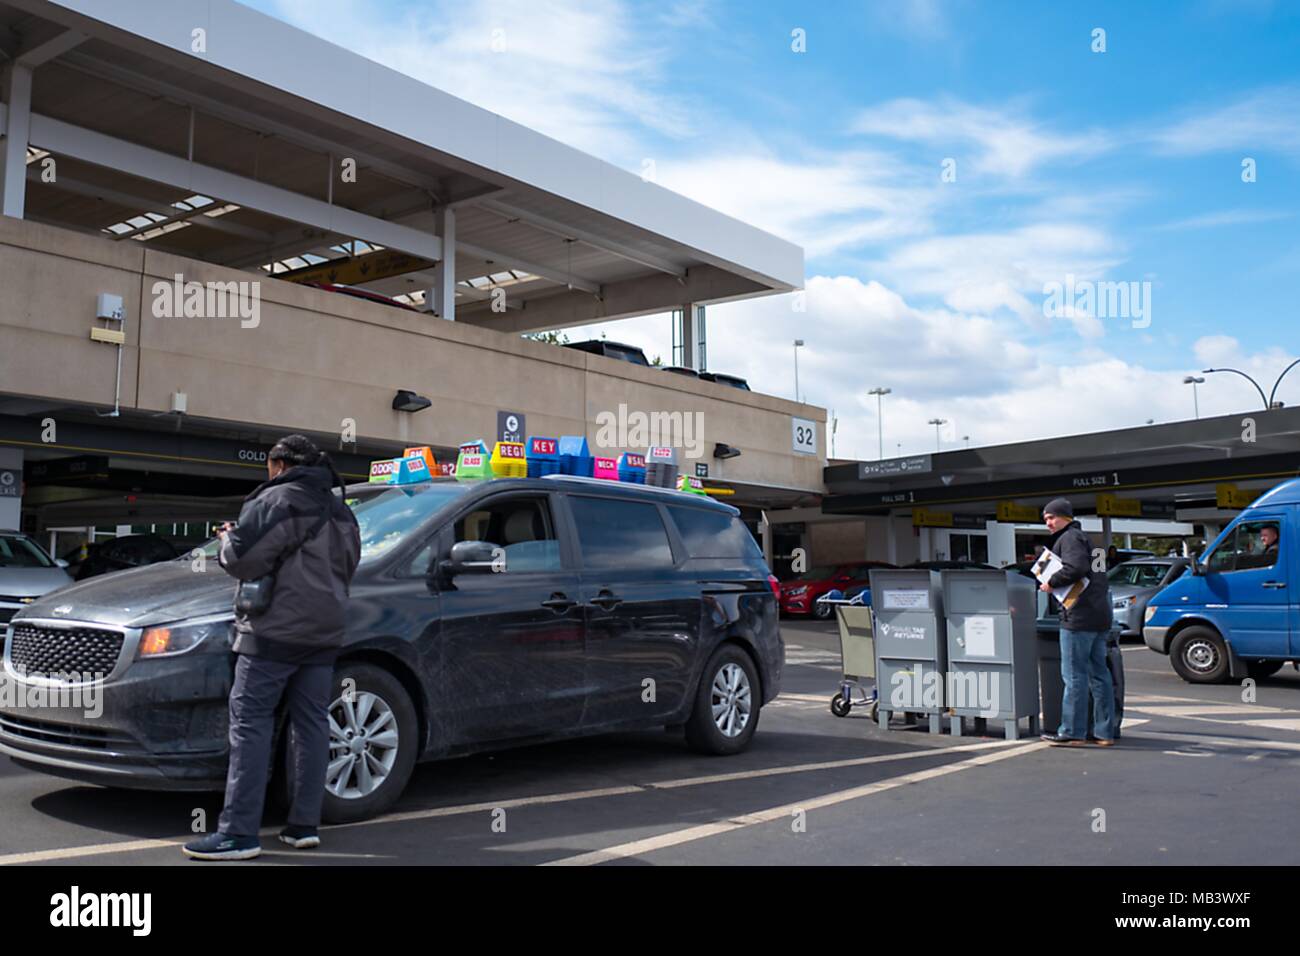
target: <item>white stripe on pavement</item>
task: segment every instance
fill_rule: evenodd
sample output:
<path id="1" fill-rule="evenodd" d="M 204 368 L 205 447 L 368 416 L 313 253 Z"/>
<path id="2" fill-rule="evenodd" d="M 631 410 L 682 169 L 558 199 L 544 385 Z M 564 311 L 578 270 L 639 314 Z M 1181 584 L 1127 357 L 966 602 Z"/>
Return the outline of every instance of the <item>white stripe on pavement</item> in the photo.
<path id="1" fill-rule="evenodd" d="M 791 803 L 709 824 L 699 825 L 549 862 L 544 866 L 587 866 L 632 857 L 765 823 L 788 818 L 797 810 L 809 811 L 861 798 L 1046 748 L 1048 743 L 1039 742 L 977 756 L 967 760 L 825 795 L 817 798 Z"/>

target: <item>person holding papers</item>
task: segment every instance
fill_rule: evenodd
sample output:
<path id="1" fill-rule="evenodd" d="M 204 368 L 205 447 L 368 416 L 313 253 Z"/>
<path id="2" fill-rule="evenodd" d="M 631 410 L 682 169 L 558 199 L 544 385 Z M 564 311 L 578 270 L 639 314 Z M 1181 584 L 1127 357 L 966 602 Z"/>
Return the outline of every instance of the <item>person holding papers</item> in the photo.
<path id="1" fill-rule="evenodd" d="M 1095 561 L 1091 541 L 1074 518 L 1071 502 L 1058 497 L 1044 507 L 1044 520 L 1053 537 L 1033 568 L 1042 590 L 1051 594 L 1060 602 L 1061 665 L 1064 688 L 1061 725 L 1055 733 L 1043 733 L 1043 739 L 1056 746 L 1087 746 L 1088 692 L 1092 697 L 1094 734 L 1098 746 L 1114 745 L 1114 690 L 1106 659 L 1108 634 L 1112 625 L 1112 607 L 1104 561 L 1099 551 Z"/>

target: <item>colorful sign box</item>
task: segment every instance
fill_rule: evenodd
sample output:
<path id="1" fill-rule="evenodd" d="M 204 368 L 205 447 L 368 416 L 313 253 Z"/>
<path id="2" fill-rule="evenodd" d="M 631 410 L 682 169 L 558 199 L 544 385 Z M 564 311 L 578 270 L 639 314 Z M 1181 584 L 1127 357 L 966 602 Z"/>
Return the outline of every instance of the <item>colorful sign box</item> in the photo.
<path id="1" fill-rule="evenodd" d="M 592 476 L 593 461 L 586 438 L 582 436 L 560 436 L 558 450 L 561 474 L 588 477 Z"/>
<path id="2" fill-rule="evenodd" d="M 524 443 L 520 442 L 499 441 L 495 445 L 490 460 L 492 472 L 496 477 L 527 477 L 528 469 Z"/>
<path id="3" fill-rule="evenodd" d="M 376 460 L 371 463 L 368 481 L 372 483 L 393 484 L 406 484 L 429 480 L 433 475 L 434 459 L 430 448 L 422 447 L 406 449 L 406 454 L 397 458 Z"/>
<path id="4" fill-rule="evenodd" d="M 617 464 L 619 480 L 630 483 L 646 484 L 646 465 L 644 456 L 636 453 L 626 452 L 619 456 Z"/>
<path id="5" fill-rule="evenodd" d="M 560 473 L 561 469 L 559 454 L 559 442 L 557 438 L 541 436 L 529 436 L 525 444 L 527 465 L 527 473 L 529 477 L 543 477 L 550 474 Z"/>

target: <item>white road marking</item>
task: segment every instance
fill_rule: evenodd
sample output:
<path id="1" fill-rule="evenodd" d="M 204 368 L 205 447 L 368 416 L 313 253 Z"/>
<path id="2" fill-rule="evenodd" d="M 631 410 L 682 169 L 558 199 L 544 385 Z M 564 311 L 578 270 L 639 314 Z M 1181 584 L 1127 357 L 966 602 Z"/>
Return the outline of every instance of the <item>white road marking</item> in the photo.
<path id="1" fill-rule="evenodd" d="M 977 756 L 967 760 L 829 794 L 731 818 L 726 820 L 692 827 L 548 862 L 546 866 L 592 865 L 635 856 L 790 817 L 795 810 L 809 811 L 865 797 L 1043 749 L 1049 744 L 1038 742 Z"/>
<path id="2" fill-rule="evenodd" d="M 1264 752 L 1269 750 L 1280 751 L 1300 752 L 1300 743 L 1266 740 L 1255 738 L 1227 738 L 1178 733 L 1153 732 L 1133 734 L 1132 738 L 1160 742 L 1174 740 L 1207 746 L 1214 746 L 1253 750 L 1257 752 Z M 1128 740 L 1127 734 L 1122 740 Z"/>
<path id="3" fill-rule="evenodd" d="M 1282 710 L 1251 705 L 1239 705 L 1208 703 L 1197 705 L 1130 705 L 1126 703 L 1126 708 L 1158 716 L 1180 717 L 1196 715 L 1209 717 L 1217 715 L 1222 716 L 1238 715 L 1243 716 L 1253 715 L 1260 717 L 1285 714 L 1290 712 Z"/>
<path id="4" fill-rule="evenodd" d="M 390 814 L 363 821 L 323 827 L 325 831 L 362 826 L 415 821 L 530 806 L 538 806 L 611 796 L 618 796 L 749 779 L 855 766 L 940 755 L 947 752 L 980 750 L 1007 746 L 1010 742 L 995 740 L 947 748 L 935 748 L 822 762 L 766 768 L 700 777 L 686 777 L 646 783 L 490 801 Z M 165 840 L 158 839 L 118 842 L 0 855 L 0 865 L 12 865 L 180 846 L 193 837 Z M 274 840 L 278 829 L 264 829 L 260 835 L 268 842 Z"/>

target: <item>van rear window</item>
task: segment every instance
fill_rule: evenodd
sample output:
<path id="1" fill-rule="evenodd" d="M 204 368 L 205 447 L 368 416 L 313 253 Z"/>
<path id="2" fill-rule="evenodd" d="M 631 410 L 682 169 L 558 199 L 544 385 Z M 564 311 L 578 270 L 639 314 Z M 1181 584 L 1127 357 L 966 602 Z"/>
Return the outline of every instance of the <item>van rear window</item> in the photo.
<path id="1" fill-rule="evenodd" d="M 739 519 L 729 514 L 706 509 L 669 505 L 668 510 L 682 537 L 689 555 L 695 558 L 737 558 L 762 560 L 762 552 L 753 536 Z"/>

